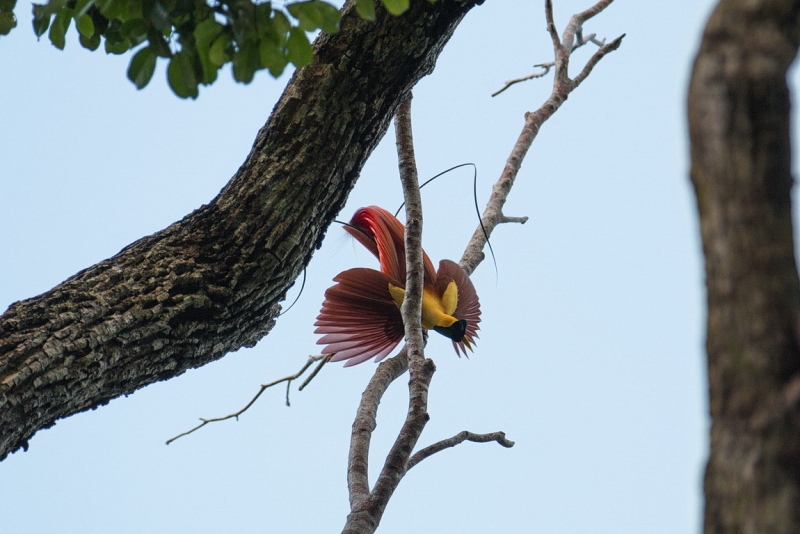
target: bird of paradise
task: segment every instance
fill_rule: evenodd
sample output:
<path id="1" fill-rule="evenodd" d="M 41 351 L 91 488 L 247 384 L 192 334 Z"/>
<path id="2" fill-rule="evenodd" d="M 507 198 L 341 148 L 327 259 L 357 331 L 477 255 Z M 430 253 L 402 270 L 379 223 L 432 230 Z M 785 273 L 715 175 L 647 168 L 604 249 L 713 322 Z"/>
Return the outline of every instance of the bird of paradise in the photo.
<path id="1" fill-rule="evenodd" d="M 345 230 L 377 257 L 380 265 L 380 271 L 367 268 L 354 268 L 343 272 L 332 279 L 337 283 L 325 292 L 325 299 L 315 325 L 315 333 L 324 334 L 316 343 L 325 345 L 322 354 L 332 354 L 331 361 L 346 361 L 345 367 L 364 362 L 374 356 L 376 363 L 388 355 L 404 337 L 404 327 L 400 310 L 405 294 L 406 268 L 404 240 L 405 226 L 389 212 L 376 205 L 358 209 Z M 466 349 L 472 350 L 479 329 L 480 305 L 474 286 L 465 271 L 453 261 L 442 259 L 436 272 L 428 255 L 423 250 L 424 282 L 422 305 L 422 327 L 427 330 L 433 330 L 452 340 L 456 353 L 467 355 Z"/>

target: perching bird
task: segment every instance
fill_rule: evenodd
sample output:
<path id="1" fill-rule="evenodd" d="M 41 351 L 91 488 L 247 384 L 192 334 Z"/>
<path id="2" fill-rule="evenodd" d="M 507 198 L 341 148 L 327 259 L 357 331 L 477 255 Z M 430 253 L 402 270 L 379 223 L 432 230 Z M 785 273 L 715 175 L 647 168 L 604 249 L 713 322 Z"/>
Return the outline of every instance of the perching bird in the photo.
<path id="1" fill-rule="evenodd" d="M 316 343 L 326 345 L 322 352 L 333 355 L 331 361 L 347 361 L 346 366 L 358 364 L 374 356 L 377 362 L 389 354 L 404 337 L 404 327 L 400 310 L 405 294 L 406 269 L 404 241 L 404 226 L 389 212 L 376 205 L 358 209 L 345 229 L 379 259 L 380 271 L 366 268 L 355 268 L 342 272 L 333 279 L 337 283 L 325 292 L 325 299 L 315 325 L 315 333 L 326 334 Z M 432 329 L 451 339 L 457 354 L 471 350 L 479 328 L 480 316 L 480 305 L 474 286 L 465 271 L 451 260 L 441 260 L 438 273 L 423 250 L 424 280 L 422 311 L 422 327 L 427 330 Z"/>

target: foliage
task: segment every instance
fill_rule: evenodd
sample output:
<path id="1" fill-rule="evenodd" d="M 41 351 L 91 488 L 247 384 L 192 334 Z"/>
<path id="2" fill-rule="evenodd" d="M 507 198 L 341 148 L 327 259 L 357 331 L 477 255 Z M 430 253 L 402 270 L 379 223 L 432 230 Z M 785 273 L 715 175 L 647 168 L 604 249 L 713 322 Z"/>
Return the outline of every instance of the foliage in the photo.
<path id="1" fill-rule="evenodd" d="M 0 0 L 0 35 L 7 35 L 17 24 L 16 18 L 13 12 L 13 10 L 16 4 L 16 0 Z"/>
<path id="2" fill-rule="evenodd" d="M 305 0 L 286 4 L 245 0 L 50 0 L 45 4 L 33 4 L 33 29 L 38 38 L 47 32 L 52 44 L 63 51 L 66 44 L 66 34 L 73 22 L 83 47 L 92 51 L 97 50 L 102 44 L 107 54 L 122 54 L 135 49 L 126 75 L 140 90 L 151 81 L 159 57 L 167 59 L 167 80 L 174 93 L 183 98 L 197 98 L 199 85 L 213 84 L 224 65 L 231 63 L 234 78 L 241 83 L 250 83 L 257 71 L 267 69 L 273 77 L 279 76 L 289 63 L 301 68 L 312 60 L 312 49 L 308 34 L 319 30 L 332 33 L 339 32 L 340 13 L 336 7 L 322 0 Z M 13 11 L 17 0 L 0 0 L 0 35 L 7 34 L 17 24 Z M 356 10 L 364 19 L 375 20 L 375 0 L 356 0 Z M 397 15 L 408 9 L 409 0 L 381 0 L 389 13 Z"/>

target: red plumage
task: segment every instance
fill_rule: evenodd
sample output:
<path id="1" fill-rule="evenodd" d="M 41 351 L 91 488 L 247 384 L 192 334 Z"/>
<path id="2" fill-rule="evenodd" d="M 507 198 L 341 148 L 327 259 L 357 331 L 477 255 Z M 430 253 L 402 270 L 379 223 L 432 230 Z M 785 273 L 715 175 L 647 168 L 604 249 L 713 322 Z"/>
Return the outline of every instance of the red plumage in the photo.
<path id="1" fill-rule="evenodd" d="M 315 333 L 325 334 L 316 343 L 325 345 L 323 354 L 333 354 L 331 361 L 347 360 L 346 366 L 356 365 L 373 357 L 379 361 L 389 354 L 405 336 L 401 313 L 389 290 L 390 285 L 404 289 L 406 275 L 404 237 L 404 226 L 390 212 L 376 206 L 358 209 L 345 229 L 379 259 L 381 271 L 365 268 L 355 268 L 342 272 L 334 278 L 335 285 L 328 289 L 317 320 Z M 465 271 L 451 260 L 442 260 L 435 272 L 430 258 L 423 252 L 425 291 L 440 301 L 450 283 L 454 281 L 458 294 L 455 310 L 447 320 L 466 321 L 462 339 L 452 341 L 458 356 L 475 343 L 480 319 L 480 306 L 476 291 Z"/>

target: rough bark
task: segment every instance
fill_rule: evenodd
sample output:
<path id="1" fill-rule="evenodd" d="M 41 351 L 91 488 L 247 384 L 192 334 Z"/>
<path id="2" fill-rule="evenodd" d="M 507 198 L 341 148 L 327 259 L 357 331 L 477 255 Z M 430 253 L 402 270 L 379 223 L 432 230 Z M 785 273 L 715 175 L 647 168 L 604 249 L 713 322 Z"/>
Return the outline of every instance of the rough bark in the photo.
<path id="1" fill-rule="evenodd" d="M 436 58 L 464 15 L 483 0 L 416 0 L 404 16 L 390 17 L 379 7 L 377 23 L 360 20 L 349 5 L 345 9 L 340 33 L 319 37 L 313 64 L 295 73 L 244 163 L 222 192 L 212 201 L 166 229 L 133 243 L 115 256 L 80 272 L 45 294 L 13 304 L 0 318 L 0 459 L 23 446 L 38 429 L 51 426 L 60 418 L 105 404 L 112 399 L 205 364 L 239 348 L 252 346 L 271 330 L 282 299 L 323 238 L 325 230 L 342 207 L 367 157 L 383 136 L 400 102 L 420 78 L 433 70 Z"/>
<path id="2" fill-rule="evenodd" d="M 708 310 L 707 345 L 711 425 L 711 449 L 704 480 L 705 502 L 704 532 L 710 533 L 800 533 L 800 427 L 792 391 L 800 366 L 797 331 L 800 289 L 795 261 L 791 213 L 790 104 L 786 75 L 798 49 L 800 2 L 788 0 L 722 0 L 710 18 L 694 66 L 688 101 L 692 161 L 691 174 L 697 198 L 705 260 Z"/>

